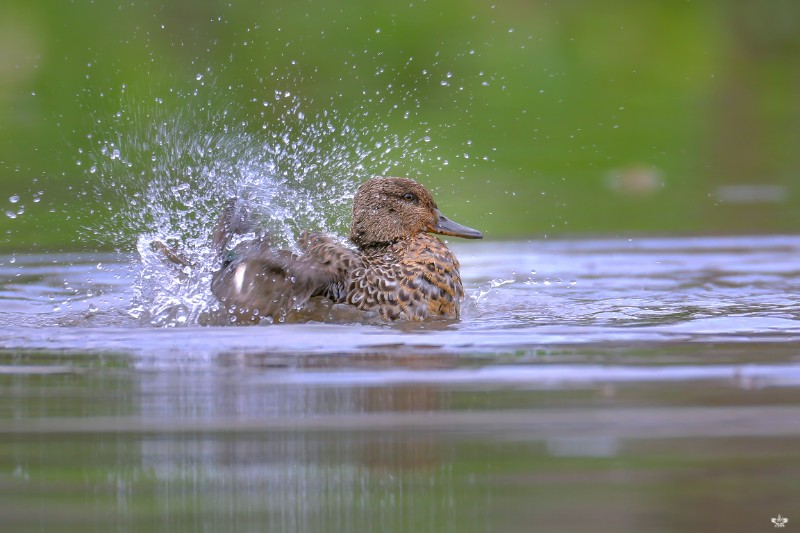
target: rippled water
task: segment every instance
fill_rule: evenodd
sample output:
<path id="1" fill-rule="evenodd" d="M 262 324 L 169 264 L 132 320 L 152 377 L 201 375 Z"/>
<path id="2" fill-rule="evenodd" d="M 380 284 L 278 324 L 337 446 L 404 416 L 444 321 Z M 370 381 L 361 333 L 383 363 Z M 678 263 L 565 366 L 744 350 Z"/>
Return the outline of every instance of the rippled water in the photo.
<path id="1" fill-rule="evenodd" d="M 188 327 L 181 321 L 166 322 L 174 331 L 151 327 L 162 322 L 138 312 L 139 261 L 134 257 L 101 254 L 75 255 L 19 256 L 0 258 L 0 278 L 3 282 L 0 339 L 6 348 L 119 350 L 141 355 L 162 355 L 165 351 L 190 356 L 212 356 L 223 352 L 262 353 L 353 354 L 377 348 L 404 351 L 434 348 L 445 353 L 531 353 L 545 345 L 621 342 L 700 342 L 795 341 L 800 333 L 800 237 L 639 239 L 450 243 L 460 257 L 467 296 L 461 322 L 445 323 L 382 325 L 311 323 L 245 329 Z M 200 286 L 193 298 L 213 300 L 207 288 Z M 173 303 L 177 309 L 186 304 L 177 293 Z"/>
<path id="2" fill-rule="evenodd" d="M 299 323 L 240 327 L 206 327 L 141 312 L 142 266 L 138 257 L 101 254 L 0 257 L 0 514 L 13 530 L 151 529 L 273 531 L 417 531 L 586 530 L 601 522 L 610 530 L 758 530 L 772 527 L 771 516 L 800 517 L 800 312 L 800 236 L 649 238 L 450 243 L 460 258 L 467 294 L 462 321 L 420 324 Z M 180 317 L 187 295 L 177 290 L 169 317 Z"/>

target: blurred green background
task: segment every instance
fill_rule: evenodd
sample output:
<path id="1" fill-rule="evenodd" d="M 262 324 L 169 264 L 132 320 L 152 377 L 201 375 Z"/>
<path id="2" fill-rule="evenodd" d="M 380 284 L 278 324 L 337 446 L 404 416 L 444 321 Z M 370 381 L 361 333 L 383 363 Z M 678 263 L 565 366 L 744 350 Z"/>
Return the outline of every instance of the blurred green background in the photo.
<path id="1" fill-rule="evenodd" d="M 290 90 L 314 115 L 334 111 L 427 145 L 430 157 L 393 165 L 392 172 L 412 176 L 433 187 L 443 210 L 455 219 L 483 230 L 491 238 L 537 238 L 564 234 L 713 233 L 795 232 L 800 222 L 800 31 L 800 4 L 794 0 L 752 1 L 605 1 L 521 2 L 458 0 L 395 2 L 322 1 L 274 2 L 236 1 L 117 2 L 6 0 L 0 6 L 0 250 L 111 248 L 115 243 L 85 239 L 101 203 L 124 201 L 96 196 L 97 180 L 113 176 L 89 173 L 81 152 L 101 135 L 125 136 L 129 123 L 114 131 L 114 109 L 141 109 L 139 128 L 149 128 L 147 108 L 159 94 L 191 94 L 199 85 L 236 117 L 251 117 L 238 125 L 256 136 L 271 126 L 262 106 L 263 96 Z"/>

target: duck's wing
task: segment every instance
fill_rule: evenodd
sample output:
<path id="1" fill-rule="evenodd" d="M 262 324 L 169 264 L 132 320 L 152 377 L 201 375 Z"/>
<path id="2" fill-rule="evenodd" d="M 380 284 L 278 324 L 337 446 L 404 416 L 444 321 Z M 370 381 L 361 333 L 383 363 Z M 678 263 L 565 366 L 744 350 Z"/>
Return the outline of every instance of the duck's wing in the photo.
<path id="1" fill-rule="evenodd" d="M 258 322 L 263 316 L 278 320 L 292 310 L 303 306 L 319 287 L 328 283 L 325 275 L 312 264 L 287 251 L 272 249 L 267 241 L 248 241 L 241 244 L 227 254 L 226 264 L 213 276 L 211 286 L 212 292 L 225 307 L 235 321 Z"/>
<path id="2" fill-rule="evenodd" d="M 326 273 L 330 280 L 329 284 L 313 295 L 318 296 L 323 296 L 337 303 L 345 302 L 345 290 L 344 285 L 349 273 L 363 265 L 362 259 L 358 253 L 331 236 L 319 233 L 306 233 L 299 239 L 299 246 L 304 252 L 304 258 Z"/>
<path id="3" fill-rule="evenodd" d="M 170 262 L 170 263 L 179 267 L 195 267 L 194 263 L 182 252 L 176 248 L 170 246 L 159 240 L 155 240 L 150 243 L 150 249 L 155 252 L 162 254 L 162 257 Z"/>
<path id="4" fill-rule="evenodd" d="M 253 225 L 248 213 L 244 206 L 235 198 L 231 198 L 227 202 L 218 222 L 213 235 L 213 246 L 218 253 L 223 253 L 227 246 L 234 235 L 242 235 L 247 233 L 253 231 Z"/>
<path id="5" fill-rule="evenodd" d="M 321 296 L 336 302 L 342 301 L 344 279 L 351 266 L 358 263 L 358 256 L 351 250 L 338 243 L 334 239 L 318 234 L 308 234 L 300 241 L 305 253 L 300 255 L 274 248 L 268 239 L 258 239 L 244 242 L 226 254 L 224 265 L 212 278 L 212 292 L 236 321 L 257 322 L 263 317 L 279 320 L 294 310 L 302 309 L 312 297 Z"/>

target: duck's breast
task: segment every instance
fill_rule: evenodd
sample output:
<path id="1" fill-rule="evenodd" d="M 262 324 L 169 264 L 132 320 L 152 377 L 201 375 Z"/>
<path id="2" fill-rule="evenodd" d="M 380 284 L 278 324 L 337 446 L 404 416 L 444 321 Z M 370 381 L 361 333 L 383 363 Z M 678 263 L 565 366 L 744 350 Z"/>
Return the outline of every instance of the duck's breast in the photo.
<path id="1" fill-rule="evenodd" d="M 352 272 L 347 285 L 347 302 L 364 310 L 375 311 L 388 320 L 410 320 L 417 321 L 436 318 L 459 319 L 463 290 L 459 272 L 459 264 L 453 253 L 437 238 L 427 235 L 422 235 L 415 238 L 398 242 L 391 246 L 364 256 L 364 266 Z"/>

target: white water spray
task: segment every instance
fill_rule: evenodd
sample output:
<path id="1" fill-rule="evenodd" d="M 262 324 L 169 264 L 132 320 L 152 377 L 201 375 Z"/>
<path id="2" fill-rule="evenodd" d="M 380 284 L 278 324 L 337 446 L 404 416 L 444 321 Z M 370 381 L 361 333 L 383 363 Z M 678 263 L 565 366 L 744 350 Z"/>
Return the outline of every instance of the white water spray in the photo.
<path id="1" fill-rule="evenodd" d="M 195 324 L 218 306 L 210 292 L 210 278 L 220 264 L 210 242 L 215 226 L 226 202 L 233 198 L 246 210 L 258 230 L 269 234 L 277 246 L 292 249 L 301 232 L 308 230 L 344 235 L 349 221 L 350 204 L 357 185 L 372 176 L 386 174 L 399 167 L 412 172 L 408 165 L 425 161 L 423 135 L 402 137 L 389 133 L 388 126 L 365 115 L 346 115 L 330 109 L 315 113 L 305 110 L 302 100 L 285 91 L 277 91 L 262 105 L 272 111 L 261 124 L 252 125 L 229 107 L 215 107 L 211 102 L 201 103 L 197 95 L 129 101 L 99 125 L 108 131 L 92 134 L 95 144 L 88 152 L 91 183 L 108 208 L 107 216 L 93 219 L 89 230 L 123 249 L 135 248 L 141 259 L 141 269 L 136 280 L 130 313 L 145 323 L 164 326 Z M 150 248 L 153 242 L 159 240 L 188 258 L 191 268 L 165 262 L 163 254 Z"/>

